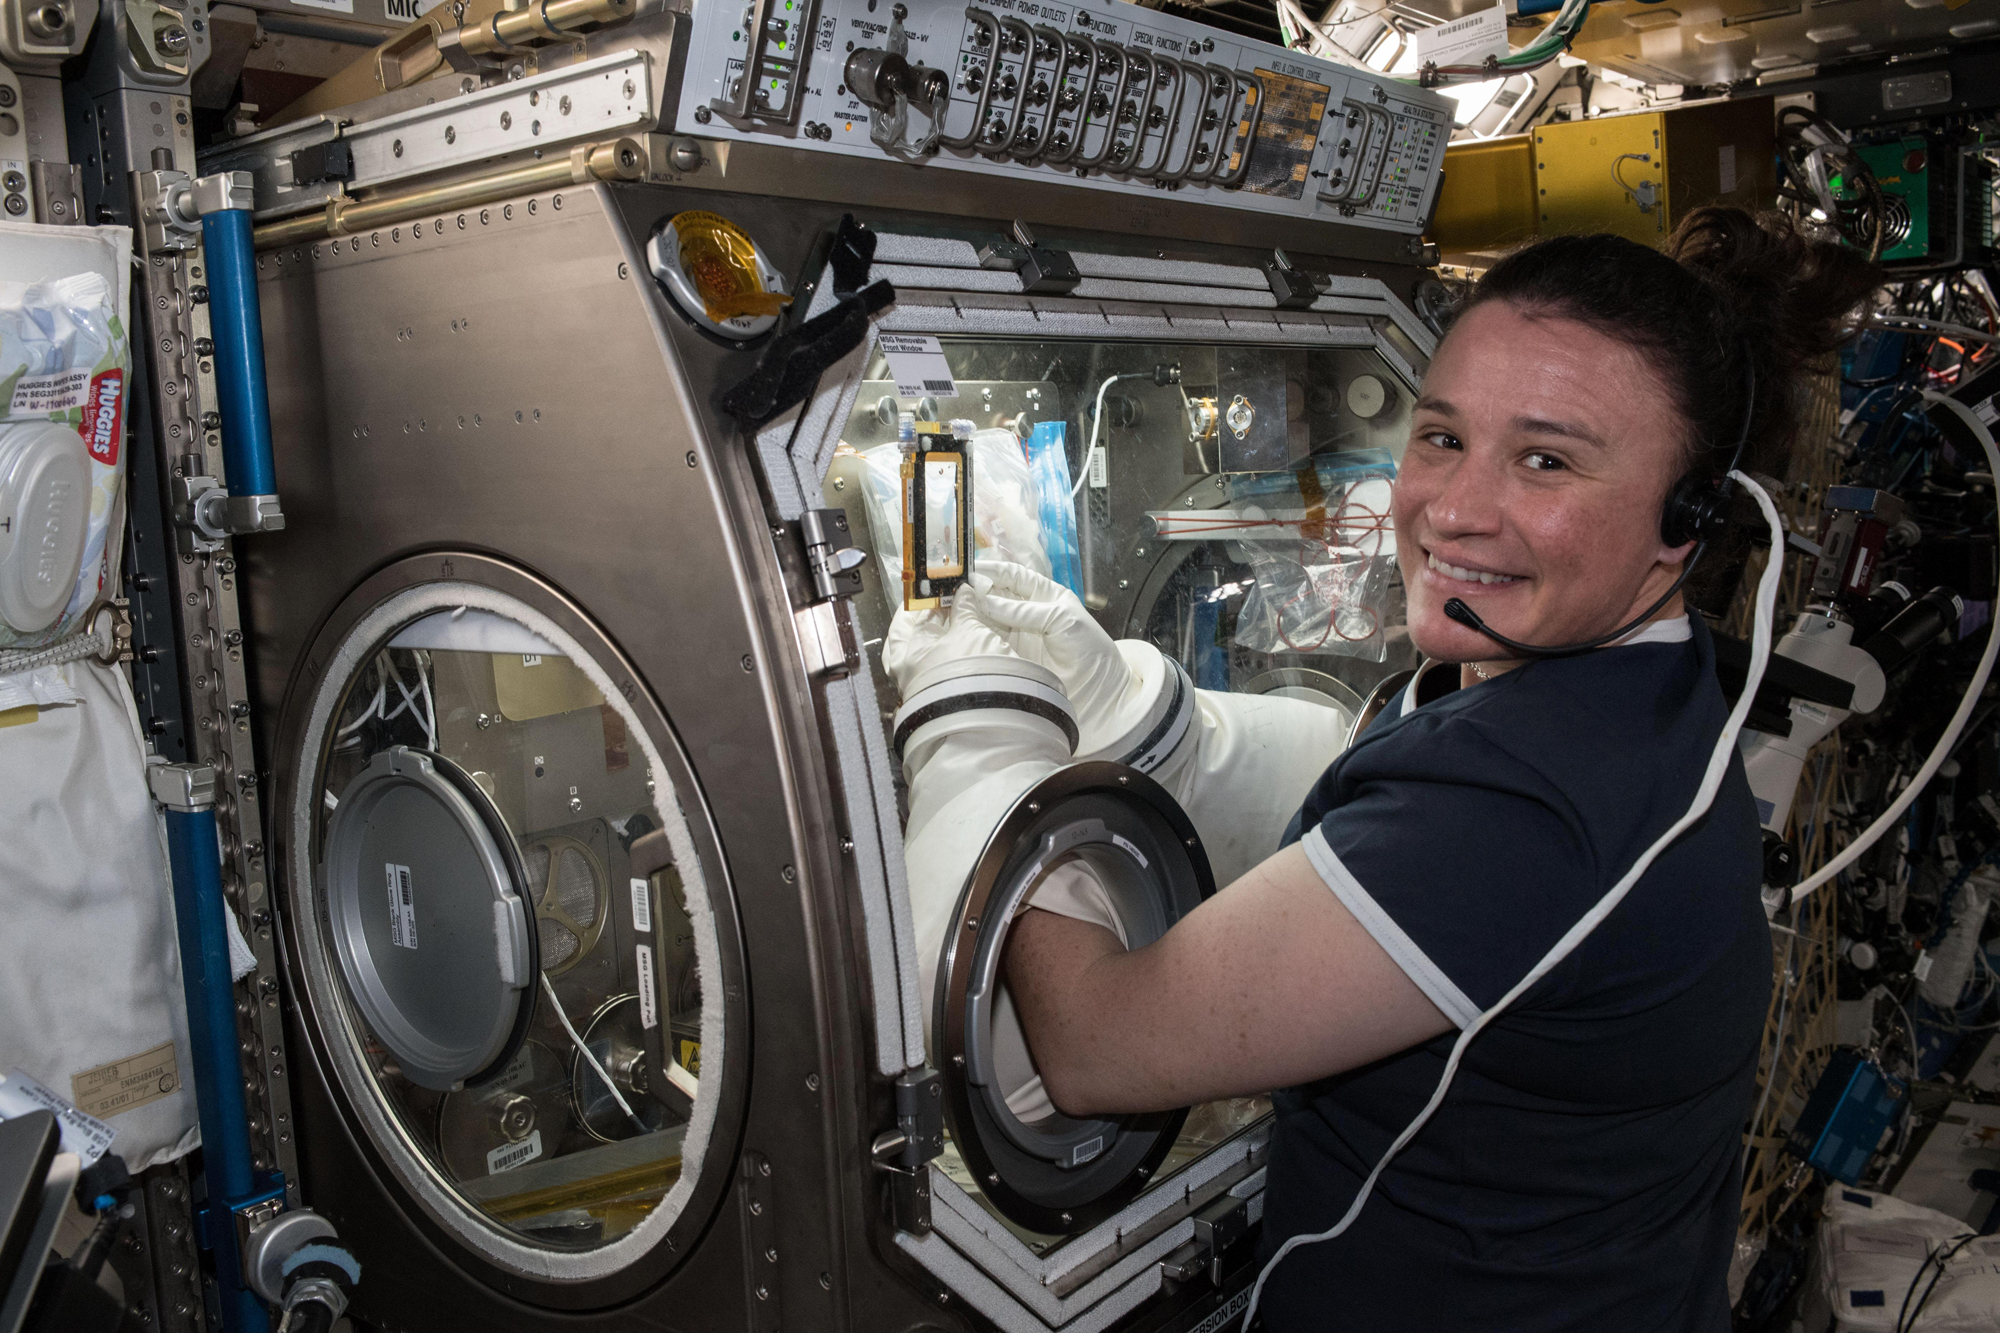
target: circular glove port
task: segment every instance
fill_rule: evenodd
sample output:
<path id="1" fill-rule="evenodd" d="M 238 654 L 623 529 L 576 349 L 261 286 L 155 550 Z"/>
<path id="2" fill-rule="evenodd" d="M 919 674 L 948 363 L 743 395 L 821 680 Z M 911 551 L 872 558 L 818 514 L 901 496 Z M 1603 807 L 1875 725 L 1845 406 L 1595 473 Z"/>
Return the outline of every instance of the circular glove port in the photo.
<path id="1" fill-rule="evenodd" d="M 996 1053 L 1009 1034 L 996 1035 L 996 1024 L 1015 1021 L 1001 985 L 1001 964 L 1010 922 L 1053 868 L 1080 862 L 1104 889 L 1131 949 L 1150 944 L 1215 890 L 1195 830 L 1164 788 L 1124 765 L 1091 762 L 1062 769 L 1022 795 L 990 837 L 963 892 L 940 966 L 933 1025 L 946 1094 L 946 1119 L 954 1141 L 981 1189 L 1006 1218 L 1045 1235 L 1082 1230 L 1109 1216 L 1143 1190 L 1171 1148 L 1187 1111 L 1077 1119 L 1056 1112 L 1027 1122 L 1006 1105 L 1010 1090 L 996 1065 Z"/>

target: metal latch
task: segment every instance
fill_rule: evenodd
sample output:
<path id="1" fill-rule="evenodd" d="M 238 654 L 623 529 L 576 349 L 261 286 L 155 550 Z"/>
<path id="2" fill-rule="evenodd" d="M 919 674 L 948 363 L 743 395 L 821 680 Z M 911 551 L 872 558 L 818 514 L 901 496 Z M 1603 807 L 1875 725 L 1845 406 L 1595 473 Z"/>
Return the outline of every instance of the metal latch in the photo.
<path id="1" fill-rule="evenodd" d="M 203 461 L 198 454 L 182 457 L 180 473 L 171 480 L 172 508 L 180 550 L 184 555 L 217 552 L 228 537 L 284 529 L 286 522 L 277 495 L 231 496 L 218 478 L 196 471 Z"/>
<path id="2" fill-rule="evenodd" d="M 1024 222 L 1017 220 L 1012 225 L 1013 240 L 994 238 L 979 246 L 978 257 L 982 268 L 992 270 L 1010 270 L 1019 274 L 1025 292 L 1031 294 L 1063 294 L 1071 291 L 1081 282 L 1081 276 L 1069 252 L 1039 246 L 1033 234 Z"/>
<path id="3" fill-rule="evenodd" d="M 928 1162 L 942 1153 L 944 1128 L 942 1085 L 937 1070 L 925 1068 L 906 1071 L 895 1082 L 896 1127 L 876 1137 L 870 1150 L 875 1167 L 891 1175 L 891 1195 L 897 1229 L 922 1236 L 931 1230 Z"/>
<path id="4" fill-rule="evenodd" d="M 1194 1215 L 1194 1237 L 1161 1259 L 1162 1277 L 1171 1284 L 1189 1283 L 1206 1271 L 1212 1286 L 1221 1288 L 1223 1273 L 1223 1257 L 1226 1251 L 1249 1232 L 1248 1199 L 1225 1194 Z"/>
<path id="5" fill-rule="evenodd" d="M 1263 265 L 1263 272 L 1279 309 L 1307 309 L 1331 287 L 1329 275 L 1311 273 L 1295 268 L 1283 250 L 1273 250 L 1273 260 Z"/>

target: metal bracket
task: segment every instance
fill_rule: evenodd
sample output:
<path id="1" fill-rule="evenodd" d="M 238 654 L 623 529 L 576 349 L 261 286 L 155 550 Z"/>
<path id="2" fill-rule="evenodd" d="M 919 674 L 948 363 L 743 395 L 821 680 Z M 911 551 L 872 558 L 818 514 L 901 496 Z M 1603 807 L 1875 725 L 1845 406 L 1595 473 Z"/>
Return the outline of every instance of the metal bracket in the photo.
<path id="1" fill-rule="evenodd" d="M 923 1235 L 932 1231 L 927 1163 L 943 1152 L 944 1116 L 942 1083 L 934 1068 L 908 1070 L 895 1080 L 897 1127 L 877 1136 L 870 1148 L 875 1167 L 891 1176 L 890 1191 L 896 1228 L 912 1234 Z"/>
<path id="2" fill-rule="evenodd" d="M 1017 220 L 1012 225 L 1013 240 L 994 238 L 983 243 L 977 252 L 981 268 L 992 270 L 1010 270 L 1019 274 L 1026 294 L 1067 294 L 1081 282 L 1081 276 L 1071 255 L 1067 252 L 1039 246 L 1033 234 L 1024 222 Z"/>
<path id="3" fill-rule="evenodd" d="M 268 1194 L 232 1210 L 237 1242 L 237 1254 L 245 1258 L 245 1274 L 244 1285 L 251 1286 L 250 1276 L 253 1266 L 248 1261 L 252 1234 L 270 1223 L 286 1210 L 282 1184 Z"/>
<path id="4" fill-rule="evenodd" d="M 1283 250 L 1273 250 L 1273 260 L 1263 265 L 1263 272 L 1279 309 L 1309 309 L 1315 301 L 1330 288 L 1330 280 L 1327 275 L 1310 273 L 1294 268 Z"/>
<path id="5" fill-rule="evenodd" d="M 154 801 L 172 810 L 191 813 L 214 808 L 216 776 L 214 766 L 207 764 L 173 764 L 162 761 L 149 764 L 147 774 L 150 792 Z"/>
<path id="6" fill-rule="evenodd" d="M 192 250 L 199 242 L 202 215 L 232 209 L 251 209 L 253 202 L 253 177 L 248 171 L 221 172 L 197 178 L 176 170 L 159 169 L 137 173 L 134 191 L 143 212 L 146 247 L 149 252 Z"/>
<path id="7" fill-rule="evenodd" d="M 146 252 L 193 250 L 199 242 L 201 220 L 194 204 L 190 177 L 185 172 L 157 169 L 135 173 L 134 194 L 142 214 Z"/>
<path id="8" fill-rule="evenodd" d="M 122 597 L 103 598 L 86 619 L 101 631 L 109 630 L 108 645 L 98 659 L 107 665 L 134 661 L 133 642 L 133 627 L 129 599 Z"/>
<path id="9" fill-rule="evenodd" d="M 173 515 L 182 552 L 189 554 L 217 552 L 228 537 L 282 530 L 287 524 L 277 495 L 230 496 L 217 477 L 185 471 L 172 479 Z"/>
<path id="10" fill-rule="evenodd" d="M 82 169 L 80 165 L 32 160 L 29 164 L 29 174 L 35 206 L 35 221 L 47 225 L 78 225 L 84 222 L 83 208 Z"/>
<path id="11" fill-rule="evenodd" d="M 1196 1213 L 1193 1219 L 1194 1237 L 1161 1259 L 1161 1276 L 1170 1284 L 1178 1285 L 1192 1281 L 1206 1271 L 1211 1286 L 1219 1289 L 1222 1283 L 1224 1255 L 1228 1249 L 1249 1233 L 1248 1199 L 1226 1194 Z"/>

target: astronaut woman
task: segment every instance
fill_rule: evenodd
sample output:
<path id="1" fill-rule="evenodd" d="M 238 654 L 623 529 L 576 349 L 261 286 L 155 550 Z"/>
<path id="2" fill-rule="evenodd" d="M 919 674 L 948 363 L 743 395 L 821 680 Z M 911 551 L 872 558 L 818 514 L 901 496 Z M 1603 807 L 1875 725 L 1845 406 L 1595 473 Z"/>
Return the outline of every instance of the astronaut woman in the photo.
<path id="1" fill-rule="evenodd" d="M 1130 951 L 1089 912 L 1038 900 L 1013 923 L 1006 974 L 1046 1095 L 1070 1115 L 1152 1111 L 1277 1089 L 1263 1245 L 1332 1227 L 1379 1156 L 1432 1093 L 1457 1032 L 1510 989 L 1690 802 L 1727 713 L 1708 631 L 1677 595 L 1617 644 L 1569 657 L 1522 660 L 1443 612 L 1458 597 L 1506 637 L 1544 646 L 1592 639 L 1642 615 L 1672 584 L 1693 547 L 1662 534 L 1662 502 L 1683 473 L 1711 479 L 1727 469 L 1755 384 L 1744 470 L 1782 474 L 1810 368 L 1835 348 L 1842 319 L 1877 280 L 1857 256 L 1797 235 L 1783 220 L 1712 208 L 1690 216 L 1662 252 L 1608 236 L 1547 239 L 1501 261 L 1474 290 L 1430 363 L 1392 504 L 1412 642 L 1431 660 L 1461 664 L 1456 690 L 1428 703 L 1403 698 L 1318 774 L 1278 848 L 1148 947 Z M 1738 762 L 1703 820 L 1665 851 L 1607 922 L 1475 1040 L 1440 1111 L 1386 1172 L 1356 1224 L 1335 1240 L 1298 1249 L 1271 1275 L 1262 1306 L 1269 1329 L 1726 1330 L 1725 1278 L 1739 1211 L 1739 1162 L 1772 966 L 1759 896 L 1759 820 Z M 1012 650 L 1052 668 L 1078 706 L 1117 690 L 1126 663 L 1067 591 L 1005 567 L 969 606 Z M 1734 578 L 1734 561 L 1712 552 L 1703 573 Z"/>

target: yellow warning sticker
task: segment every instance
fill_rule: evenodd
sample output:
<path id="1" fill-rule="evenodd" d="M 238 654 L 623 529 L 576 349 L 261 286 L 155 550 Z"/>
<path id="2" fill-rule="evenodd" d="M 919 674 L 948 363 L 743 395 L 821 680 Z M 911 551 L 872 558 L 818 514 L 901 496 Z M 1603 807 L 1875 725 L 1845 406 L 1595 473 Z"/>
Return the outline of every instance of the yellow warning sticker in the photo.
<path id="1" fill-rule="evenodd" d="M 148 1051 L 90 1069 L 72 1076 L 72 1099 L 79 1109 L 101 1120 L 138 1108 L 175 1092 L 180 1086 L 174 1042 L 169 1041 Z"/>

